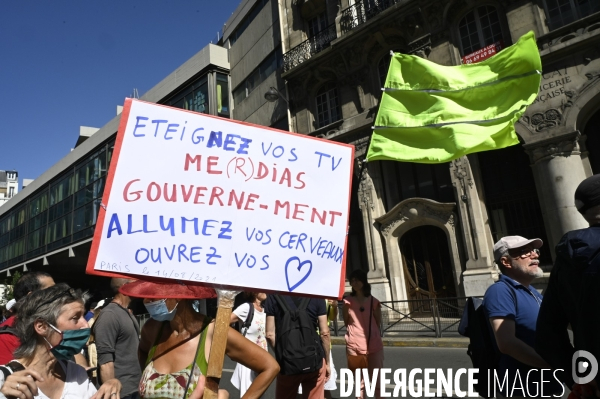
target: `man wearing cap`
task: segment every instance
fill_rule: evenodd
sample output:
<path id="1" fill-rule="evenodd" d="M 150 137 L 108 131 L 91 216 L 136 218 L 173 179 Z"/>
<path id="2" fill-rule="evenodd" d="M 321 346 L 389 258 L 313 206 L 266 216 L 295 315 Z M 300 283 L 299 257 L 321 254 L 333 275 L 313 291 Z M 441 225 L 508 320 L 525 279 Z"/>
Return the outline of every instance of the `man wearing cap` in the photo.
<path id="1" fill-rule="evenodd" d="M 579 364 L 575 351 L 587 351 L 600 362 L 600 274 L 600 173 L 583 180 L 575 191 L 575 205 L 588 224 L 588 228 L 567 232 L 557 245 L 555 261 L 541 307 L 537 325 L 536 349 L 545 360 L 555 369 L 563 369 L 563 372 L 557 372 L 557 376 L 569 387 L 576 392 L 586 390 L 589 395 L 600 397 L 600 372 L 594 379 L 583 386 L 574 385 L 573 371 L 581 379 L 590 374 L 591 368 L 585 371 L 572 369 L 574 364 Z M 571 343 L 567 330 L 569 324 L 572 328 L 574 348 Z"/>
<path id="2" fill-rule="evenodd" d="M 494 258 L 502 274 L 497 282 L 488 288 L 485 294 L 483 304 L 485 313 L 489 319 L 491 327 L 500 356 L 496 371 L 500 383 L 507 376 L 507 382 L 503 387 L 497 386 L 497 393 L 504 397 L 530 397 L 541 396 L 539 385 L 541 378 L 539 371 L 532 371 L 528 377 L 530 369 L 549 369 L 548 364 L 535 352 L 535 328 L 542 297 L 531 284 L 534 279 L 542 276 L 543 272 L 539 266 L 539 248 L 544 244 L 539 238 L 529 239 L 519 236 L 505 236 L 494 245 Z M 550 394 L 558 388 L 554 380 L 553 386 L 544 385 L 544 395 Z M 549 373 L 543 377 L 545 381 L 553 379 Z"/>

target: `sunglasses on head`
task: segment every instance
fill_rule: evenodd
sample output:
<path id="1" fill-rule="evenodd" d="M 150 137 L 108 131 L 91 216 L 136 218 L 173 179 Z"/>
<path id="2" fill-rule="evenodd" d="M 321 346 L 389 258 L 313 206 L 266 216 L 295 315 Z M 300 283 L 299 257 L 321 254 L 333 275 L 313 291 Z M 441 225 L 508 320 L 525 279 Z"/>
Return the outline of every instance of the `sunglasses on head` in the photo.
<path id="1" fill-rule="evenodd" d="M 68 295 L 72 298 L 76 298 L 76 294 L 74 289 L 73 288 L 69 288 L 69 289 L 64 290 L 47 300 L 38 305 L 36 309 L 38 309 L 53 302 L 58 299 L 67 295 Z"/>

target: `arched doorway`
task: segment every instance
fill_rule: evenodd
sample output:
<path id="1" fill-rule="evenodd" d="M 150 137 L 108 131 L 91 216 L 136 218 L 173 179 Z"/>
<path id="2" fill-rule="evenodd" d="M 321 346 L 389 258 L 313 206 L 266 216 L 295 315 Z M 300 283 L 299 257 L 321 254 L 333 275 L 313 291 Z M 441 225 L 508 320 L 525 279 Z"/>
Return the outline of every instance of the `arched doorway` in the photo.
<path id="1" fill-rule="evenodd" d="M 446 235 L 442 229 L 429 225 L 412 228 L 402 236 L 399 242 L 403 262 L 407 294 L 407 299 L 422 299 L 452 297 L 456 297 L 456 291 L 452 269 L 452 263 Z"/>

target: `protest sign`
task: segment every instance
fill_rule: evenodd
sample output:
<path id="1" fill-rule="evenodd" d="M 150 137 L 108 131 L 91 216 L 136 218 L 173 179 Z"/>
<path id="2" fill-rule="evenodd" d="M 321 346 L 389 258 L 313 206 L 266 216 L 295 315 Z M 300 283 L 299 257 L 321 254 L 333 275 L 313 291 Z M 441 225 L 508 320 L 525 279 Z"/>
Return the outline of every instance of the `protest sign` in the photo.
<path id="1" fill-rule="evenodd" d="M 339 298 L 343 292 L 347 230 L 354 150 L 353 146 L 210 116 L 131 99 L 126 99 L 87 268 L 89 274 L 171 279 L 222 286 Z"/>

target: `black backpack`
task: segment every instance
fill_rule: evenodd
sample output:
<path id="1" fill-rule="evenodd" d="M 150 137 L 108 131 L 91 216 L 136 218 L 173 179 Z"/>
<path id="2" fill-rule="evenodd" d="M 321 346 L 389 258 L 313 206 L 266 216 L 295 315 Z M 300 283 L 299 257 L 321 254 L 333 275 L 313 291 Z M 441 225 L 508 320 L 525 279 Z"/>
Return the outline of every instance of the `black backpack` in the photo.
<path id="1" fill-rule="evenodd" d="M 320 370 L 323 366 L 324 352 L 321 340 L 306 310 L 311 298 L 303 298 L 295 310 L 291 310 L 284 299 L 275 295 L 276 300 L 284 313 L 283 319 L 277 323 L 275 354 L 281 370 L 281 374 L 288 375 L 312 373 Z"/>
<path id="2" fill-rule="evenodd" d="M 497 367 L 501 355 L 496 351 L 488 321 L 482 305 L 483 300 L 479 298 L 468 297 L 459 328 L 459 333 L 464 336 L 470 339 L 467 352 L 473 364 L 473 367 L 479 369 L 475 391 L 482 397 L 487 399 L 492 397 L 494 392 L 493 385 L 488 383 L 493 381 L 493 372 Z M 488 376 L 492 378 L 488 382 Z"/>

